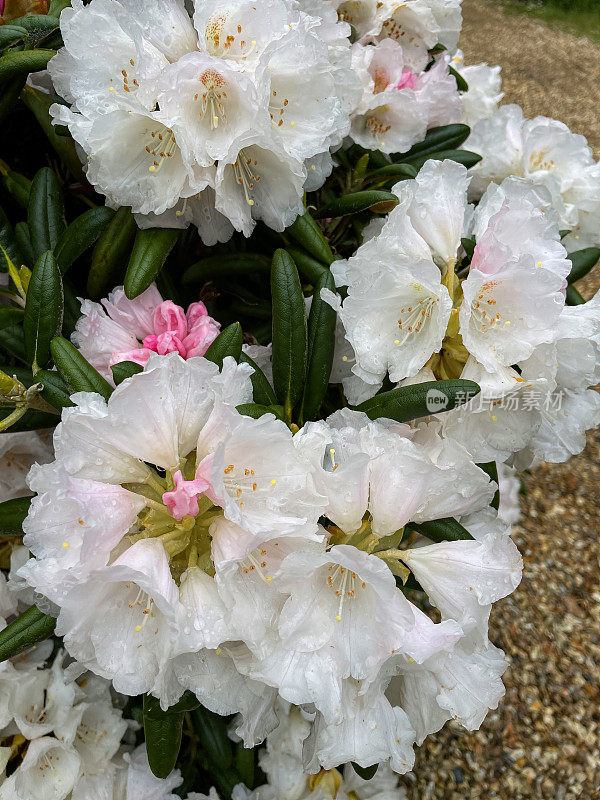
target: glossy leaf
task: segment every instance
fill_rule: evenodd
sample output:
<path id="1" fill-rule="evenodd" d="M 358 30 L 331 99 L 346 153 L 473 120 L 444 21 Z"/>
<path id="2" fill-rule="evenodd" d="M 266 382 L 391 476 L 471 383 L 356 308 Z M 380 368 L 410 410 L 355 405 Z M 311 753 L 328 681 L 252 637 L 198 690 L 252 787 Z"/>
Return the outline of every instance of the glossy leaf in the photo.
<path id="1" fill-rule="evenodd" d="M 387 213 L 393 209 L 398 202 L 398 198 L 393 194 L 389 192 L 377 190 L 366 190 L 351 194 L 343 195 L 330 203 L 318 211 L 317 218 L 333 218 L 362 212 L 369 209 L 377 213 Z"/>
<path id="2" fill-rule="evenodd" d="M 592 268 L 597 264 L 600 258 L 600 248 L 594 247 L 589 247 L 581 250 L 569 253 L 568 258 L 571 260 L 572 268 L 567 278 L 568 283 L 571 284 L 586 276 Z"/>
<path id="3" fill-rule="evenodd" d="M 293 260 L 285 250 L 277 249 L 273 257 L 271 276 L 272 309 L 272 343 L 273 377 L 275 392 L 279 401 L 284 407 L 286 420 L 291 421 L 291 411 L 301 397 L 305 379 L 307 340 L 307 324 L 304 298 L 297 269 Z"/>
<path id="4" fill-rule="evenodd" d="M 471 131 L 470 127 L 464 124 L 458 123 L 431 128 L 422 141 L 416 144 L 405 153 L 394 159 L 398 163 L 409 161 L 414 157 L 445 150 L 458 148 L 468 137 Z"/>
<path id="5" fill-rule="evenodd" d="M 113 210 L 105 206 L 101 206 L 86 211 L 74 220 L 61 235 L 57 243 L 55 250 L 56 259 L 62 274 L 89 248 L 93 245 L 115 215 Z"/>
<path id="6" fill-rule="evenodd" d="M 224 277 L 242 276 L 259 272 L 266 273 L 270 272 L 270 261 L 266 256 L 250 253 L 229 253 L 205 258 L 190 266 L 183 275 L 182 282 L 184 286 L 197 283 L 203 283 L 209 280 Z"/>
<path id="7" fill-rule="evenodd" d="M 5 501 L 0 504 L 0 536 L 23 536 L 22 524 L 27 515 L 31 502 L 31 497 L 20 497 Z"/>
<path id="8" fill-rule="evenodd" d="M 299 416 L 300 424 L 308 420 L 313 420 L 317 418 L 318 412 L 328 387 L 333 361 L 335 345 L 335 329 L 337 316 L 335 310 L 327 303 L 321 299 L 321 289 L 328 289 L 335 293 L 335 285 L 332 273 L 326 272 L 315 286 L 308 322 L 307 367 L 306 376 Z"/>
<path id="9" fill-rule="evenodd" d="M 0 663 L 15 656 L 36 644 L 49 638 L 53 634 L 56 624 L 56 619 L 41 612 L 36 606 L 32 606 L 18 617 L 0 632 Z"/>
<path id="10" fill-rule="evenodd" d="M 143 367 L 136 363 L 129 361 L 122 361 L 111 366 L 111 369 L 115 383 L 117 386 L 128 378 L 143 371 Z"/>
<path id="11" fill-rule="evenodd" d="M 472 540 L 474 537 L 455 519 L 450 517 L 419 523 L 409 522 L 410 527 L 428 538 L 432 541 L 438 543 L 444 541 L 449 541 Z"/>
<path id="12" fill-rule="evenodd" d="M 65 407 L 69 407 L 74 405 L 70 398 L 70 393 L 68 388 L 58 372 L 49 370 L 39 370 L 35 376 L 35 381 L 42 383 L 44 387 L 41 393 L 42 397 L 51 405 L 58 410 L 60 410 Z"/>
<path id="13" fill-rule="evenodd" d="M 308 210 L 303 215 L 298 217 L 292 225 L 286 229 L 287 233 L 311 255 L 320 262 L 328 266 L 334 261 L 334 256 L 327 240 L 323 233 Z"/>
<path id="14" fill-rule="evenodd" d="M 27 358 L 33 369 L 34 374 L 50 360 L 50 342 L 61 331 L 63 314 L 63 292 L 61 275 L 55 258 L 50 250 L 40 256 L 33 270 L 28 288 L 23 325 Z"/>
<path id="15" fill-rule="evenodd" d="M 258 419 L 266 414 L 273 414 L 280 419 L 284 419 L 284 411 L 283 406 L 275 404 L 268 404 L 249 403 L 245 404 L 241 404 L 236 407 L 239 413 L 243 415 Z"/>
<path id="16" fill-rule="evenodd" d="M 98 299 L 106 295 L 122 279 L 127 261 L 136 236 L 137 228 L 131 209 L 126 207 L 121 207 L 117 211 L 102 232 L 93 250 L 91 265 L 87 280 L 87 288 L 89 295 L 93 298 Z"/>
<path id="17" fill-rule="evenodd" d="M 70 342 L 61 337 L 55 337 L 51 343 L 51 351 L 54 362 L 61 376 L 72 393 L 81 391 L 98 393 L 107 400 L 112 392 L 112 387 L 108 383 Z"/>
<path id="18" fill-rule="evenodd" d="M 224 357 L 231 356 L 237 361 L 240 357 L 242 351 L 243 335 L 241 326 L 239 322 L 235 322 L 223 330 L 211 344 L 206 352 L 204 357 L 212 361 L 222 368 Z"/>
<path id="19" fill-rule="evenodd" d="M 355 410 L 364 411 L 371 419 L 388 418 L 401 422 L 405 422 L 418 418 L 450 410 L 470 400 L 479 393 L 480 387 L 472 380 L 456 380 L 432 381 L 402 387 L 381 393 L 357 406 Z"/>
<path id="20" fill-rule="evenodd" d="M 44 167 L 36 173 L 33 180 L 30 193 L 28 208 L 28 225 L 31 237 L 34 258 L 37 260 L 42 254 L 49 250 L 54 250 L 61 235 L 66 227 L 61 187 L 55 174 L 51 169 Z"/>
<path id="21" fill-rule="evenodd" d="M 32 50 L 13 50 L 6 53 L 0 57 L 0 84 L 12 79 L 19 75 L 37 72 L 45 69 L 50 59 L 56 54 L 56 50 L 44 49 L 36 49 Z"/>
<path id="22" fill-rule="evenodd" d="M 252 358 L 242 351 L 239 359 L 241 363 L 246 363 L 250 365 L 254 371 L 251 377 L 253 389 L 253 398 L 255 403 L 268 406 L 277 403 L 277 399 L 274 391 L 264 373 Z"/>
<path id="23" fill-rule="evenodd" d="M 419 171 L 426 161 L 431 160 L 440 160 L 438 161 L 449 160 L 454 161 L 468 168 L 473 167 L 482 160 L 481 155 L 467 150 L 449 150 L 439 151 L 432 153 L 415 157 L 409 162 Z"/>
<path id="24" fill-rule="evenodd" d="M 314 284 L 319 280 L 324 273 L 329 272 L 328 268 L 308 254 L 297 248 L 290 247 L 286 250 L 293 259 L 300 274 L 309 283 Z"/>
<path id="25" fill-rule="evenodd" d="M 151 285 L 162 268 L 180 233 L 178 229 L 169 229 L 153 228 L 144 230 L 138 230 L 124 280 L 125 294 L 130 299 L 135 298 Z"/>

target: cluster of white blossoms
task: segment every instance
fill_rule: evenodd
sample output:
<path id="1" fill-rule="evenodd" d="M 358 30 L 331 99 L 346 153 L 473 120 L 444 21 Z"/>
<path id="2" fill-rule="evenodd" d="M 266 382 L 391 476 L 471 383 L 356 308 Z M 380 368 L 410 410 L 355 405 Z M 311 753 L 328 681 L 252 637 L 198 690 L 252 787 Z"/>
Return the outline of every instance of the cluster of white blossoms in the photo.
<path id="1" fill-rule="evenodd" d="M 302 191 L 318 189 L 334 167 L 332 152 L 353 142 L 387 154 L 404 152 L 423 138 L 429 128 L 465 120 L 472 122 L 492 112 L 498 101 L 497 73 L 484 65 L 461 71 L 477 85 L 461 96 L 449 65 L 462 66 L 460 50 L 454 58 L 461 24 L 460 0 L 413 0 L 400 4 L 389 2 L 309 0 L 245 0 L 196 2 L 191 17 L 180 0 L 144 3 L 139 0 L 75 0 L 59 18 L 64 45 L 47 67 L 55 90 L 69 105 L 55 104 L 51 110 L 55 124 L 67 125 L 85 158 L 87 178 L 112 206 L 131 206 L 140 227 L 186 227 L 193 222 L 206 245 L 227 241 L 235 229 L 249 236 L 258 219 L 280 232 L 303 211 Z"/>
<path id="2" fill-rule="evenodd" d="M 66 666 L 65 651 L 59 650 L 50 663 L 54 644 L 49 640 L 0 666 L 0 799 L 5 800 L 90 800 L 97 797 L 106 800 L 176 800 L 172 790 L 182 782 L 179 773 L 174 771 L 165 781 L 157 778 L 151 773 L 144 745 L 134 748 L 136 723 L 124 718 L 111 692 L 108 682 L 89 672 L 75 680 Z M 0 627 L 5 628 L 6 620 L 16 613 L 18 599 L 24 599 L 18 591 L 0 573 Z"/>
<path id="3" fill-rule="evenodd" d="M 559 217 L 553 209 L 551 196 L 545 187 L 514 175 L 488 187 L 476 208 L 467 202 L 471 177 L 463 166 L 450 161 L 428 161 L 414 180 L 401 182 L 393 188 L 400 202 L 383 222 L 375 222 L 366 231 L 366 240 L 351 258 L 331 265 L 338 286 L 348 286 L 345 301 L 327 292 L 328 300 L 338 309 L 347 344 L 343 381 L 349 402 L 358 402 L 377 393 L 387 374 L 393 383 L 453 378 L 472 379 L 481 386 L 481 394 L 463 406 L 442 416 L 443 435 L 461 442 L 477 462 L 509 461 L 521 469 L 539 460 L 564 461 L 585 447 L 585 431 L 600 424 L 600 395 L 591 389 L 600 378 L 600 294 L 583 305 L 565 306 L 566 279 L 572 266 L 559 235 Z M 470 260 L 463 246 L 468 239 L 473 249 Z"/>
<path id="4" fill-rule="evenodd" d="M 518 105 L 505 105 L 488 118 L 478 121 L 464 146 L 482 155 L 482 161 L 471 169 L 472 179 L 469 189 L 469 199 L 480 200 L 491 183 L 500 184 L 509 176 L 521 177 L 534 187 L 543 186 L 550 195 L 552 208 L 558 216 L 560 230 L 567 232 L 562 241 L 569 252 L 600 244 L 600 164 L 595 161 L 591 149 L 582 135 L 572 133 L 566 125 L 560 121 L 540 116 L 528 121 Z"/>
<path id="5" fill-rule="evenodd" d="M 271 413 L 254 420 L 235 410 L 252 399 L 251 367 L 226 358 L 222 370 L 202 357 L 151 354 L 143 371 L 120 384 L 107 401 L 95 394 L 75 394 L 54 434 L 55 462 L 33 466 L 28 482 L 35 495 L 24 528 L 24 544 L 34 555 L 17 573 L 35 591 L 38 605 L 58 616 L 56 630 L 70 656 L 125 694 L 153 693 L 166 709 L 190 689 L 205 707 L 220 714 L 238 714 L 234 729 L 248 747 L 259 743 L 278 723 L 276 704 L 279 697 L 310 712 L 309 734 L 303 742 L 304 770 L 314 773 L 351 760 L 362 766 L 388 761 L 395 772 L 406 772 L 413 764 L 412 746 L 453 717 L 470 729 L 478 726 L 503 695 L 504 655 L 487 640 L 487 625 L 491 604 L 514 590 L 520 580 L 521 560 L 507 528 L 489 507 L 496 487 L 457 441 L 442 439 L 434 422 L 418 430 L 387 420 L 370 421 L 365 414 L 345 409 L 322 421 L 308 423 L 295 434 Z M 409 526 L 448 516 L 459 518 L 472 539 L 432 542 Z M 439 611 L 439 622 L 432 621 L 399 587 L 412 575 Z"/>
<path id="6" fill-rule="evenodd" d="M 207 245 L 227 240 L 235 229 L 249 236 L 258 218 L 280 232 L 302 212 L 302 192 L 308 175 L 313 185 L 320 185 L 333 167 L 328 148 L 339 146 L 350 129 L 349 114 L 359 94 L 358 80 L 350 68 L 349 24 L 338 22 L 334 9 L 321 0 L 299 4 L 293 0 L 246 0 L 197 2 L 191 17 L 180 0 L 93 0 L 88 6 L 77 0 L 60 15 L 64 46 L 48 65 L 55 89 L 71 106 L 53 105 L 54 121 L 65 124 L 86 155 L 88 180 L 115 206 L 131 206 L 140 226 L 184 227 L 194 222 Z"/>

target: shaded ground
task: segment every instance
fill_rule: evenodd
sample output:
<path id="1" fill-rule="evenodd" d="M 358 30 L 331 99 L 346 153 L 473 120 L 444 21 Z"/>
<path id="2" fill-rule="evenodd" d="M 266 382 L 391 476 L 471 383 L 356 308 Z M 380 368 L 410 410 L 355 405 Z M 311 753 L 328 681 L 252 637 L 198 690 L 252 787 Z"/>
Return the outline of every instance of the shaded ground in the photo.
<path id="1" fill-rule="evenodd" d="M 596 543 L 600 527 L 597 507 L 600 494 L 600 431 L 590 434 L 585 452 L 562 465 L 545 464 L 524 479 L 528 496 L 522 498 L 523 519 L 514 536 L 525 559 L 523 583 L 512 596 L 494 607 L 490 637 L 513 661 L 506 674 L 507 695 L 496 712 L 491 712 L 480 731 L 469 734 L 450 725 L 419 748 L 415 769 L 416 783 L 406 782 L 410 800 L 524 799 L 593 800 L 600 799 L 600 585 Z M 544 27 L 539 21 L 507 13 L 487 0 L 464 0 L 463 46 L 466 63 L 501 63 L 506 102 L 519 102 L 528 116 L 542 114 L 562 119 L 571 129 L 585 135 L 600 156 L 600 46 Z M 600 267 L 593 278 L 588 279 L 582 292 L 588 298 L 600 288 Z"/>

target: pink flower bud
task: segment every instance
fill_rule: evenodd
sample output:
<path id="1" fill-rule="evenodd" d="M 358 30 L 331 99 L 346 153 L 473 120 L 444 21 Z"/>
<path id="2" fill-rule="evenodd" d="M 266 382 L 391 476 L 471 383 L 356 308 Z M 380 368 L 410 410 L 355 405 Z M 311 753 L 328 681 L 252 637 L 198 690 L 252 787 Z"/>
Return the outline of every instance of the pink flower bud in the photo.
<path id="1" fill-rule="evenodd" d="M 155 334 L 150 334 L 144 338 L 142 343 L 144 347 L 157 353 L 157 348 L 158 338 Z"/>
<path id="2" fill-rule="evenodd" d="M 157 337 L 156 348 L 156 352 L 162 355 L 173 352 L 178 352 L 182 358 L 187 358 L 187 350 L 183 343 L 176 333 L 171 331 L 166 332 L 161 334 Z"/>
<path id="3" fill-rule="evenodd" d="M 179 469 L 173 476 L 175 487 L 173 490 L 165 492 L 162 497 L 163 502 L 170 511 L 175 520 L 180 521 L 185 516 L 196 516 L 199 511 L 198 496 L 205 492 L 211 486 L 203 477 L 197 477 L 190 481 L 184 479 L 181 471 Z"/>
<path id="4" fill-rule="evenodd" d="M 193 328 L 183 341 L 183 345 L 186 349 L 188 358 L 196 356 L 203 356 L 210 345 L 218 335 L 220 331 L 220 324 L 208 315 L 199 319 Z"/>
<path id="5" fill-rule="evenodd" d="M 186 314 L 188 331 L 191 331 L 196 325 L 200 318 L 208 316 L 208 312 L 204 303 L 200 301 L 198 301 L 191 304 L 188 308 Z"/>
<path id="6" fill-rule="evenodd" d="M 181 341 L 187 335 L 187 324 L 184 309 L 169 300 L 165 300 L 156 309 L 154 313 L 154 332 L 158 335 L 168 332 L 173 332 Z"/>

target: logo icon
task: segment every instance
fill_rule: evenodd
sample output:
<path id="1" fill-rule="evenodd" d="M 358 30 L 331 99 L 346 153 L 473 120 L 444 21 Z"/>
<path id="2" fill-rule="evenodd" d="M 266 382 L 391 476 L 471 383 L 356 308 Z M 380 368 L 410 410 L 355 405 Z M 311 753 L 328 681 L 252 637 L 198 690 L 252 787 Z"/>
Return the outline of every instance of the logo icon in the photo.
<path id="1" fill-rule="evenodd" d="M 447 407 L 449 400 L 446 394 L 436 389 L 428 389 L 425 400 L 427 409 L 432 414 L 442 411 Z"/>

